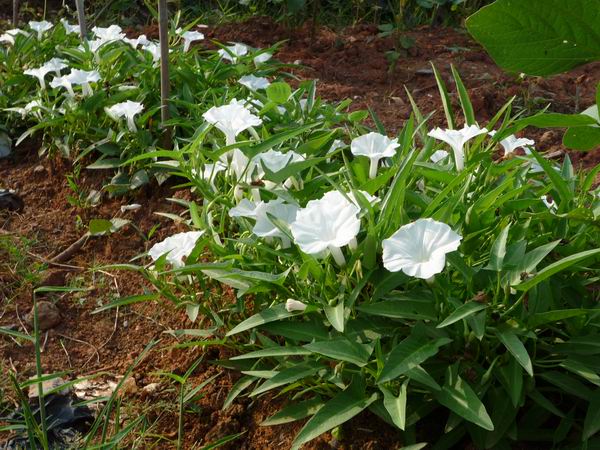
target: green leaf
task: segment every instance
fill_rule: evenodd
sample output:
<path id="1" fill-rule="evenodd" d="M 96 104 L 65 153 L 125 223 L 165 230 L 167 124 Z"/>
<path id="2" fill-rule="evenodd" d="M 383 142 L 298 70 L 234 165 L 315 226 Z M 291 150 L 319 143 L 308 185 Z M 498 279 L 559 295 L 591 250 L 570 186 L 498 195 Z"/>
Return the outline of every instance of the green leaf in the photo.
<path id="1" fill-rule="evenodd" d="M 428 299 L 404 298 L 399 298 L 396 300 L 385 300 L 375 303 L 357 306 L 356 309 L 365 313 L 373 315 L 401 319 L 428 320 L 433 321 L 437 319 L 437 315 L 434 302 Z"/>
<path id="2" fill-rule="evenodd" d="M 588 126 L 584 127 L 574 127 L 567 130 L 563 137 L 563 145 L 568 148 L 581 151 L 588 151 L 596 149 L 600 146 L 600 128 L 595 126 Z"/>
<path id="3" fill-rule="evenodd" d="M 299 315 L 298 312 L 288 312 L 284 304 L 279 304 L 264 310 L 243 321 L 227 333 L 226 336 L 230 336 L 256 327 L 267 323 L 279 320 L 296 315 Z"/>
<path id="4" fill-rule="evenodd" d="M 449 95 L 444 81 L 434 64 L 431 64 L 440 95 L 449 130 L 455 128 L 454 117 L 451 100 Z"/>
<path id="5" fill-rule="evenodd" d="M 230 358 L 230 360 L 236 360 L 251 359 L 267 357 L 299 356 L 311 355 L 311 352 L 300 347 L 277 347 L 272 347 L 260 350 L 247 353 Z"/>
<path id="6" fill-rule="evenodd" d="M 378 385 L 392 380 L 423 363 L 438 352 L 441 347 L 453 341 L 447 338 L 440 338 L 433 341 L 427 338 L 418 337 L 414 335 L 410 335 L 405 339 L 393 348 L 388 357 L 378 379 Z"/>
<path id="7" fill-rule="evenodd" d="M 535 328 L 545 324 L 552 323 L 564 320 L 569 318 L 576 317 L 588 314 L 591 310 L 581 309 L 564 309 L 562 310 L 557 310 L 540 313 L 533 314 L 527 321 L 529 328 Z M 596 311 L 600 312 L 600 310 Z"/>
<path id="8" fill-rule="evenodd" d="M 509 232 L 510 228 L 510 223 L 504 227 L 495 241 L 492 247 L 490 254 L 490 262 L 486 268 L 490 270 L 499 272 L 503 269 L 504 258 L 506 254 L 506 246 Z"/>
<path id="9" fill-rule="evenodd" d="M 111 231 L 113 225 L 110 220 L 100 219 L 91 219 L 89 225 L 89 231 L 90 235 L 97 236 L 105 234 Z"/>
<path id="10" fill-rule="evenodd" d="M 585 441 L 600 431 L 600 390 L 596 390 L 592 395 L 592 396 L 589 400 L 589 404 L 587 412 L 585 417 L 582 436 L 582 440 Z"/>
<path id="11" fill-rule="evenodd" d="M 458 376 L 452 386 L 447 384 L 443 386 L 441 391 L 434 394 L 439 403 L 440 403 L 464 419 L 477 425 L 486 430 L 490 431 L 494 431 L 494 426 L 486 409 L 473 390 L 467 383 Z"/>
<path id="12" fill-rule="evenodd" d="M 283 104 L 287 102 L 292 93 L 291 86 L 284 82 L 274 82 L 267 87 L 266 91 L 268 99 L 273 102 L 279 104 Z"/>
<path id="13" fill-rule="evenodd" d="M 388 389 L 380 385 L 380 389 L 384 395 L 383 403 L 393 422 L 399 429 L 404 430 L 406 422 L 406 411 L 407 395 L 408 379 L 400 386 L 400 392 L 398 397 L 394 396 L 392 392 Z"/>
<path id="14" fill-rule="evenodd" d="M 564 373 L 556 371 L 547 371 L 538 375 L 538 376 L 554 385 L 564 392 L 587 401 L 590 397 L 592 392 L 584 384 Z"/>
<path id="15" fill-rule="evenodd" d="M 499 369 L 500 381 L 509 395 L 513 405 L 516 409 L 520 402 L 523 389 L 523 371 L 522 367 L 514 357 L 511 357 L 506 365 L 500 367 Z"/>
<path id="16" fill-rule="evenodd" d="M 526 371 L 531 376 L 533 376 L 533 369 L 531 360 L 525 347 L 517 335 L 510 329 L 500 329 L 495 332 L 502 343 L 518 362 Z"/>
<path id="17" fill-rule="evenodd" d="M 324 404 L 323 400 L 317 396 L 310 399 L 284 407 L 284 408 L 261 423 L 260 426 L 270 426 L 279 425 L 295 421 L 300 420 L 310 415 L 314 415 Z"/>
<path id="18" fill-rule="evenodd" d="M 321 354 L 329 358 L 340 361 L 346 361 L 355 364 L 360 367 L 366 365 L 372 352 L 373 348 L 366 345 L 353 342 L 345 338 L 338 338 L 325 341 L 319 341 L 304 345 L 303 348 L 308 350 L 311 352 Z"/>
<path id="19" fill-rule="evenodd" d="M 309 364 L 301 363 L 277 373 L 272 377 L 271 377 L 260 386 L 253 391 L 250 395 L 252 397 L 283 385 L 289 384 L 313 375 L 324 367 L 315 363 Z"/>
<path id="20" fill-rule="evenodd" d="M 323 308 L 324 311 L 327 318 L 333 327 L 335 329 L 341 333 L 345 332 L 344 331 L 345 321 L 344 312 L 345 310 L 343 301 L 340 301 L 337 306 L 333 307 L 328 306 Z"/>
<path id="21" fill-rule="evenodd" d="M 535 402 L 540 406 L 558 417 L 564 418 L 565 414 L 560 411 L 554 404 L 554 403 L 541 394 L 538 390 L 534 390 L 530 392 L 529 391 L 528 396 Z"/>
<path id="22" fill-rule="evenodd" d="M 487 308 L 487 304 L 480 303 L 473 301 L 471 301 L 464 304 L 459 307 L 437 326 L 437 328 L 442 328 L 468 317 L 477 312 Z"/>
<path id="23" fill-rule="evenodd" d="M 567 183 L 559 173 L 552 167 L 548 161 L 532 148 L 530 150 L 533 155 L 546 174 L 550 179 L 554 187 L 558 192 L 562 202 L 567 204 L 571 201 L 573 197 L 573 193 L 571 192 Z"/>
<path id="24" fill-rule="evenodd" d="M 571 255 L 545 267 L 533 277 L 522 283 L 515 286 L 515 289 L 522 291 L 527 291 L 541 282 L 555 274 L 566 269 L 571 266 L 576 264 L 581 261 L 596 255 L 600 254 L 600 248 L 588 250 Z"/>
<path id="25" fill-rule="evenodd" d="M 353 390 L 349 388 L 337 395 L 324 405 L 305 425 L 300 431 L 291 446 L 291 450 L 299 450 L 303 444 L 315 438 L 329 430 L 349 420 L 361 412 L 377 399 L 377 394 L 373 394 L 369 397 L 359 395 Z"/>
<path id="26" fill-rule="evenodd" d="M 473 37 L 482 44 L 498 65 L 508 71 L 518 73 L 523 72 L 531 75 L 546 76 L 567 71 L 581 64 L 600 59 L 600 11 L 597 0 L 536 0 L 518 1 L 512 0 L 499 0 L 483 8 L 466 20 L 467 28 Z"/>
<path id="27" fill-rule="evenodd" d="M 476 124 L 475 114 L 467 91 L 458 72 L 455 67 L 451 63 L 451 69 L 453 77 L 454 78 L 460 102 L 463 112 L 465 119 L 467 125 L 471 125 Z"/>

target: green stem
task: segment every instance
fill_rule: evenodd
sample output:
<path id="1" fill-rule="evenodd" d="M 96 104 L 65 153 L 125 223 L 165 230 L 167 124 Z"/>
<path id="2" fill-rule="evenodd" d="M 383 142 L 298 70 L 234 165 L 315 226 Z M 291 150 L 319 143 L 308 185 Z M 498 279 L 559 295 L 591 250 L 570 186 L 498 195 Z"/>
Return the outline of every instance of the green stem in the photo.
<path id="1" fill-rule="evenodd" d="M 43 382 L 40 380 L 43 375 L 39 334 L 38 310 L 37 305 L 37 300 L 35 294 L 33 295 L 34 309 L 34 327 L 35 347 L 36 369 L 36 373 L 38 380 L 37 384 L 40 415 L 40 424 L 42 432 L 42 436 L 40 436 L 44 450 L 48 449 L 47 429 L 45 405 L 45 393 L 43 390 Z"/>

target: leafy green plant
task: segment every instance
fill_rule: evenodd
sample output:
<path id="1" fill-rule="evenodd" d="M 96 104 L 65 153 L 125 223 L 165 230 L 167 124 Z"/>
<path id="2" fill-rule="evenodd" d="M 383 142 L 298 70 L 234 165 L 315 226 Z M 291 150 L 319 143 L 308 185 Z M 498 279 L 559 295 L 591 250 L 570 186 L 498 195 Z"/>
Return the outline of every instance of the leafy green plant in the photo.
<path id="1" fill-rule="evenodd" d="M 593 389 L 600 378 L 595 364 L 598 291 L 593 287 L 598 275 L 599 248 L 597 222 L 600 209 L 596 193 L 590 192 L 598 167 L 589 174 L 575 174 L 568 156 L 560 168 L 510 133 L 540 119 L 512 117 L 509 101 L 484 128 L 476 124 L 474 111 L 459 75 L 453 71 L 466 126 L 456 130 L 458 119 L 449 102 L 443 103 L 450 129 L 428 131 L 427 120 L 418 108 L 394 140 L 388 138 L 376 115 L 372 118 L 378 129 L 372 134 L 361 123 L 364 113 L 343 114 L 343 106 L 324 105 L 315 95 L 314 84 L 305 84 L 295 92 L 281 85 L 251 95 L 263 105 L 248 125 L 227 139 L 226 104 L 207 114 L 192 143 L 177 150 L 145 155 L 175 175 L 184 178 L 202 200 L 187 203 L 189 212 L 182 219 L 197 231 L 149 250 L 154 262 L 147 267 L 127 266 L 146 275 L 163 295 L 187 309 L 208 281 L 233 288 L 235 301 L 224 301 L 219 295 L 197 300 L 204 328 L 189 331 L 199 345 L 222 344 L 236 348 L 241 354 L 221 363 L 244 374 L 224 404 L 227 408 L 240 394 L 253 398 L 274 390 L 291 395 L 295 402 L 266 421 L 270 426 L 310 417 L 293 444 L 293 449 L 368 409 L 398 428 L 406 445 L 429 440 L 439 448 L 450 448 L 467 437 L 481 449 L 544 436 L 555 442 L 591 442 L 595 433 Z M 430 236 L 452 236 L 454 241 L 418 246 Z M 359 142 L 377 138 L 384 142 L 360 151 Z M 550 115 L 558 124 L 572 120 L 569 116 Z M 447 88 L 438 76 L 440 94 L 448 99 Z M 157 298 L 153 296 L 124 299 L 127 303 Z M 496 146 L 504 148 L 504 157 L 493 158 Z M 418 238 L 409 230 L 440 229 L 425 232 Z M 330 216 L 340 219 L 339 227 L 329 224 Z M 517 146 L 525 146 L 526 154 L 515 154 Z M 448 142 L 449 153 L 435 140 Z M 211 122 L 218 109 L 222 121 Z M 389 157 L 382 145 L 394 148 Z M 497 128 L 491 139 L 487 131 Z M 400 256 L 405 247 L 410 255 Z"/>
<path id="2" fill-rule="evenodd" d="M 507 71 L 540 76 L 548 76 L 567 71 L 585 63 L 600 60 L 600 14 L 596 0 L 576 0 L 565 2 L 561 0 L 516 2 L 509 0 L 498 0 L 471 16 L 466 22 L 468 30 L 475 39 L 481 43 L 499 65 Z M 598 114 L 600 106 L 600 84 L 598 84 L 596 104 L 585 110 L 579 118 L 579 123 L 570 127 L 564 136 L 563 143 L 569 148 L 586 151 L 596 148 L 600 145 L 600 120 Z M 542 115 L 535 126 L 543 127 L 560 126 L 552 123 L 551 119 L 545 121 Z"/>

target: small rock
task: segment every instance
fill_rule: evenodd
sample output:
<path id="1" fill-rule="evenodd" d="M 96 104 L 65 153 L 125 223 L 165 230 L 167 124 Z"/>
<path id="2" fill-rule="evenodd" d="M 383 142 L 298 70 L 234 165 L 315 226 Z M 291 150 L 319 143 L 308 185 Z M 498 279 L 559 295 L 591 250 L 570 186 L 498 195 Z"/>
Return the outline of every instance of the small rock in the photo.
<path id="1" fill-rule="evenodd" d="M 142 388 L 143 393 L 144 393 L 147 395 L 151 395 L 155 393 L 158 389 L 160 385 L 160 383 L 150 383 Z"/>
<path id="2" fill-rule="evenodd" d="M 41 391 L 44 395 L 48 392 L 65 384 L 66 384 L 66 381 L 59 377 L 43 381 L 42 384 Z M 28 392 L 28 396 L 30 399 L 39 397 L 39 393 L 40 391 L 38 382 L 29 386 Z M 58 391 L 55 392 L 60 395 L 68 395 L 70 391 L 70 387 L 66 387 Z M 41 376 L 44 377 L 49 376 L 49 374 L 45 374 Z M 36 379 L 38 377 L 31 377 L 30 380 Z"/>
<path id="3" fill-rule="evenodd" d="M 550 130 L 543 133 L 543 134 L 540 138 L 538 144 L 541 149 L 546 149 L 554 144 L 555 144 L 560 141 L 559 134 L 555 131 Z"/>
<path id="4" fill-rule="evenodd" d="M 40 284 L 40 286 L 65 286 L 67 271 L 57 270 L 59 271 L 52 271 L 47 274 Z"/>
<path id="5" fill-rule="evenodd" d="M 46 170 L 44 166 L 42 165 L 37 165 L 33 170 L 34 173 L 40 173 L 45 171 Z"/>
<path id="6" fill-rule="evenodd" d="M 38 301 L 37 306 L 38 326 L 41 331 L 45 331 L 54 327 L 61 322 L 61 317 L 59 309 L 54 303 L 47 301 Z M 30 326 L 33 326 L 34 322 L 34 308 L 26 315 L 26 319 Z"/>
<path id="7" fill-rule="evenodd" d="M 130 376 L 125 380 L 121 386 L 120 391 L 122 395 L 129 396 L 134 395 L 139 391 L 138 387 L 134 378 Z"/>

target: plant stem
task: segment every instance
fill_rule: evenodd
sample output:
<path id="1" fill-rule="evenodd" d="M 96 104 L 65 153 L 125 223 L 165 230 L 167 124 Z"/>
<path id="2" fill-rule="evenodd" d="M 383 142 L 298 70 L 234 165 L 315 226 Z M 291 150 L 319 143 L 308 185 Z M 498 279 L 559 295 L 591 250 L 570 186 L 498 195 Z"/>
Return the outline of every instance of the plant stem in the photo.
<path id="1" fill-rule="evenodd" d="M 342 267 L 346 265 L 346 261 L 344 256 L 343 253 L 339 247 L 329 246 L 329 250 L 332 255 L 338 266 Z"/>
<path id="2" fill-rule="evenodd" d="M 377 174 L 378 164 L 379 160 L 377 159 L 371 159 L 370 161 L 369 178 L 371 179 L 375 178 Z"/>
<path id="3" fill-rule="evenodd" d="M 161 58 L 160 61 L 161 83 L 161 126 L 165 131 L 163 144 L 165 148 L 170 148 L 170 130 L 165 126 L 170 117 L 169 110 L 169 97 L 170 93 L 169 76 L 169 47 L 168 24 L 168 15 L 167 0 L 159 0 L 158 4 L 159 16 L 159 29 L 160 51 Z"/>
<path id="4" fill-rule="evenodd" d="M 42 441 L 41 443 L 44 450 L 48 450 L 47 428 L 45 406 L 45 393 L 43 390 L 43 382 L 39 381 L 43 375 L 43 372 L 41 360 L 41 354 L 39 336 L 39 329 L 38 312 L 36 294 L 33 295 L 34 308 L 34 312 L 33 316 L 34 320 L 35 354 L 36 364 L 36 375 L 38 379 L 37 385 L 40 416 L 40 423 L 42 434 L 40 437 Z"/>

